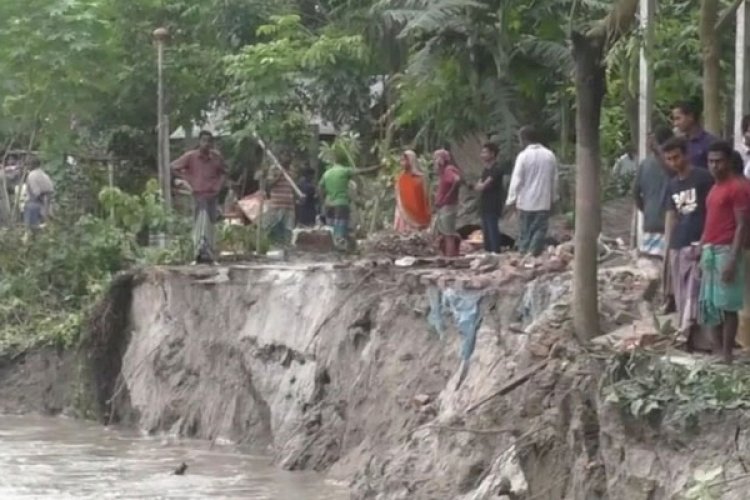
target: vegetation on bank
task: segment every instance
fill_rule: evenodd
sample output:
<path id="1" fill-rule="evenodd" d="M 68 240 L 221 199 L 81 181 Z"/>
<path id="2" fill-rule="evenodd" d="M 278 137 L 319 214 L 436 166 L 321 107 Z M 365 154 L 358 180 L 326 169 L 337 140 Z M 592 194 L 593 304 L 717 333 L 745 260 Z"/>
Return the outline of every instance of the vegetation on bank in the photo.
<path id="1" fill-rule="evenodd" d="M 0 238 L 0 352 L 9 355 L 40 345 L 71 347 L 79 338 L 85 314 L 103 294 L 113 276 L 118 272 L 136 265 L 184 262 L 189 256 L 189 227 L 185 221 L 166 214 L 157 196 L 155 183 L 149 183 L 145 192 L 139 196 L 125 194 L 117 189 L 106 189 L 99 193 L 104 215 L 84 215 L 75 221 L 53 220 L 33 238 L 28 238 L 21 229 L 4 229 Z M 166 229 L 167 224 L 178 230 L 166 248 L 149 247 L 140 244 L 150 231 Z"/>
<path id="2" fill-rule="evenodd" d="M 708 413 L 729 410 L 750 410 L 750 371 L 743 365 L 723 365 L 707 361 L 703 362 L 690 358 L 684 358 L 684 363 L 674 360 L 664 359 L 661 354 L 635 351 L 631 353 L 619 354 L 608 361 L 606 377 L 603 382 L 603 393 L 607 402 L 617 404 L 625 414 L 638 419 L 644 419 L 656 423 L 661 422 L 672 427 L 689 430 L 697 430 L 700 416 Z"/>

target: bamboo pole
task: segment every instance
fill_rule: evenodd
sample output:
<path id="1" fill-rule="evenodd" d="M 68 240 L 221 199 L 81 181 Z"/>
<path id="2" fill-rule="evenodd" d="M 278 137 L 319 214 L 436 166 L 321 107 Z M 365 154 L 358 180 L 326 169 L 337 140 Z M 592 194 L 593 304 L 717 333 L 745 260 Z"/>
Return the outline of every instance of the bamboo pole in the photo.
<path id="1" fill-rule="evenodd" d="M 748 6 L 747 0 L 744 0 L 739 6 L 736 13 L 735 65 L 735 91 L 734 114 L 734 141 L 735 149 L 742 151 L 745 147 L 741 124 L 743 116 L 750 110 L 748 99 L 748 69 L 750 69 L 747 64 L 748 52 L 747 47 L 750 42 L 750 32 L 748 29 L 748 25 L 750 10 Z"/>
<path id="2" fill-rule="evenodd" d="M 266 169 L 261 165 L 261 175 L 259 184 L 260 200 L 259 213 L 256 224 L 256 240 L 255 251 L 256 255 L 260 255 L 261 235 L 263 231 L 263 221 L 266 190 Z"/>
<path id="3" fill-rule="evenodd" d="M 650 59 L 653 43 L 655 0 L 640 0 L 640 25 L 643 35 L 642 41 L 639 52 L 639 86 L 638 109 L 638 163 L 642 162 L 649 154 L 648 139 L 651 129 L 651 118 L 653 106 L 653 70 Z M 635 208 L 632 222 L 631 233 L 631 243 L 635 248 L 639 248 L 643 238 L 643 214 Z"/>
<path id="4" fill-rule="evenodd" d="M 8 185 L 5 170 L 5 166 L 10 149 L 15 141 L 16 135 L 14 134 L 8 141 L 4 150 L 3 155 L 1 168 L 3 169 L 2 176 L 2 186 L 0 186 L 2 190 L 0 203 L 2 203 L 2 210 L 0 210 L 0 224 L 6 225 L 10 228 L 12 221 L 12 216 L 10 200 L 8 193 Z"/>

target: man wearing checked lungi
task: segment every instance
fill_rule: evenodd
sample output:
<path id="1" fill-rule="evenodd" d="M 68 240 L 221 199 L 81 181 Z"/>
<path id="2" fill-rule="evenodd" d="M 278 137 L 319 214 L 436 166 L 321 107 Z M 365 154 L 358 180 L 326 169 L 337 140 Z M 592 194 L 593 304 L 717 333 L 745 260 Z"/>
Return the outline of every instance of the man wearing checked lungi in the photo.
<path id="1" fill-rule="evenodd" d="M 743 309 L 744 267 L 742 260 L 742 252 L 747 230 L 747 219 L 750 212 L 750 190 L 745 182 L 732 167 L 733 147 L 725 141 L 716 141 L 708 148 L 708 168 L 716 181 L 706 200 L 706 222 L 701 241 L 702 245 L 701 266 L 702 276 L 699 305 L 699 318 L 702 325 L 711 329 L 715 353 L 720 354 L 725 362 L 731 363 L 738 327 L 738 313 Z"/>
<path id="2" fill-rule="evenodd" d="M 193 150 L 189 151 L 173 162 L 171 167 L 173 172 L 187 182 L 191 189 L 195 202 L 193 235 L 195 263 L 215 263 L 216 258 L 215 249 L 215 235 L 214 226 L 220 217 L 219 200 L 219 195 L 226 181 L 227 171 L 224 160 L 220 153 L 214 149 L 214 139 L 210 131 L 200 131 L 198 148 Z"/>

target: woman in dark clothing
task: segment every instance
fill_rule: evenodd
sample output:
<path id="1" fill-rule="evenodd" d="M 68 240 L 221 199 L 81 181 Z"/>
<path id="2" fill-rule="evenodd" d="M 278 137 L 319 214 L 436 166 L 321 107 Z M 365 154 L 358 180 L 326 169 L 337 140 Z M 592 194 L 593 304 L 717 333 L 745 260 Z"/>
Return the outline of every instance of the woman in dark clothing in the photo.
<path id="1" fill-rule="evenodd" d="M 308 167 L 302 170 L 300 179 L 298 185 L 305 197 L 297 199 L 296 214 L 297 225 L 304 227 L 311 227 L 315 225 L 317 216 L 317 194 L 316 185 L 314 181 L 314 171 Z"/>

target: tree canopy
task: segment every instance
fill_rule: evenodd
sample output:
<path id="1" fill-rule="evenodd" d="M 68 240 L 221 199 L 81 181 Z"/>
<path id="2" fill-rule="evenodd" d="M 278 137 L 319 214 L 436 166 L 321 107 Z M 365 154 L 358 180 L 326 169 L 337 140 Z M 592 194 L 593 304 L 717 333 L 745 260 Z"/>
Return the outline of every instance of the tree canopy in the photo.
<path id="1" fill-rule="evenodd" d="M 74 146 L 99 150 L 152 162 L 155 148 L 155 95 L 156 77 L 152 30 L 163 25 L 171 31 L 166 58 L 168 107 L 173 128 L 198 121 L 218 105 L 227 110 L 234 133 L 253 130 L 304 147 L 312 117 L 324 120 L 341 129 L 351 129 L 376 141 L 387 136 L 421 148 L 474 135 L 494 136 L 509 155 L 514 148 L 514 131 L 521 123 L 532 122 L 546 132 L 549 143 L 573 143 L 573 68 L 567 33 L 578 23 L 599 19 L 613 3 L 603 0 L 572 1 L 464 0 L 176 0 L 33 0 L 0 4 L 0 69 L 4 76 L 0 91 L 0 132 L 6 141 L 60 150 Z M 699 11 L 697 1 L 660 0 L 654 59 L 658 110 L 677 98 L 690 98 L 701 94 Z M 603 115 L 603 155 L 610 159 L 632 138 L 637 75 L 638 32 L 619 41 L 607 58 L 609 84 Z M 724 77 L 720 91 L 725 96 L 731 92 L 731 82 Z M 732 68 L 728 50 L 721 68 Z M 723 47 L 731 48 L 731 37 L 722 36 Z"/>

